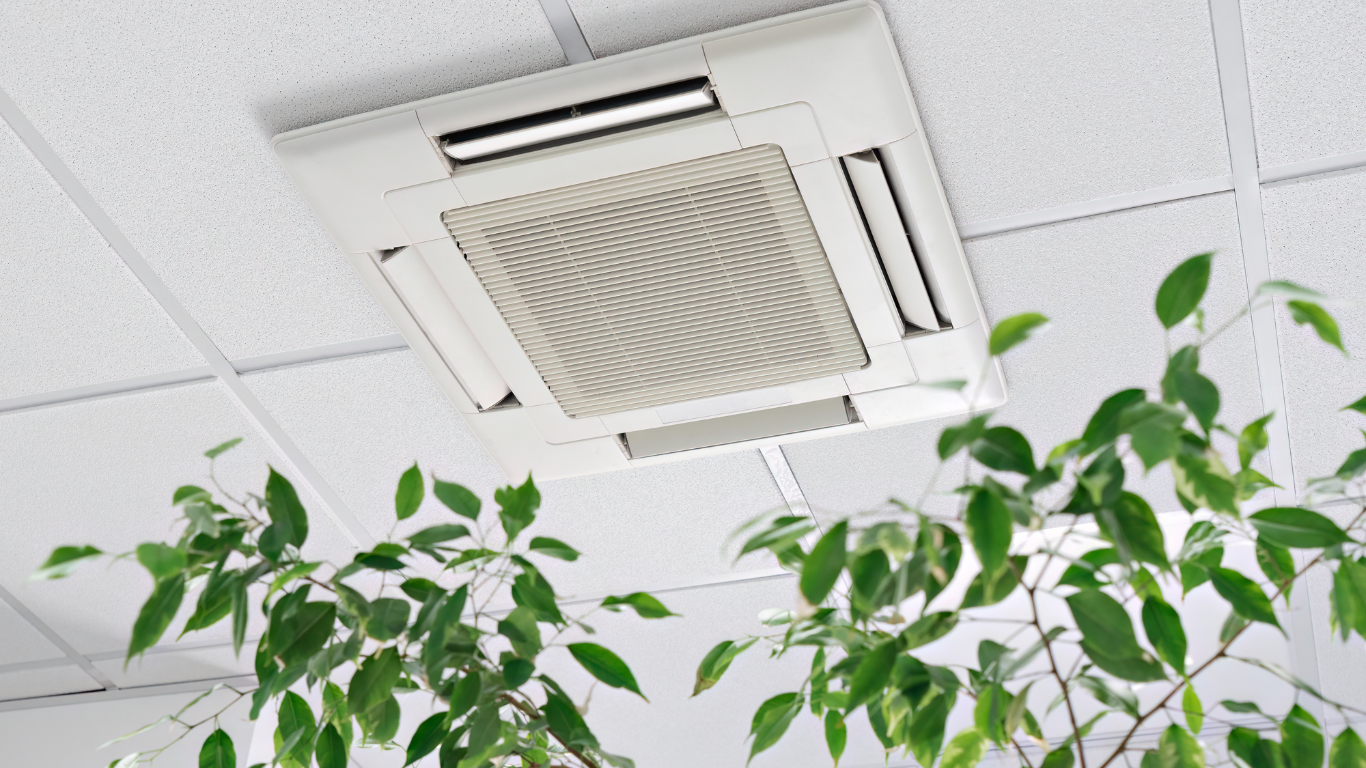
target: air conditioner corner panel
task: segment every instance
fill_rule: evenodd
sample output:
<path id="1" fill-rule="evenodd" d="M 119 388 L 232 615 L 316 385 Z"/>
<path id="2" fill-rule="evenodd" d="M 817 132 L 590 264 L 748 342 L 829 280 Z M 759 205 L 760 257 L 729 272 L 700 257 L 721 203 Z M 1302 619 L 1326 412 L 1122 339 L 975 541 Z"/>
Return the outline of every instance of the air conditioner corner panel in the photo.
<path id="1" fill-rule="evenodd" d="M 383 195 L 390 190 L 436 180 L 449 176 L 443 161 L 436 155 L 414 112 L 406 111 L 283 140 L 273 146 L 276 156 L 322 224 L 344 252 L 353 253 L 389 249 L 409 244 L 410 240 L 383 202 Z"/>
<path id="2" fill-rule="evenodd" d="M 766 144 L 775 144 L 781 147 L 789 165 L 795 166 L 830 158 L 830 153 L 810 105 L 804 102 L 796 102 L 731 117 L 731 123 L 742 147 L 751 147 Z"/>
<path id="3" fill-rule="evenodd" d="M 614 437 L 601 437 L 555 445 L 544 440 L 524 408 L 508 408 L 463 415 L 468 425 L 498 463 L 510 481 L 519 483 L 532 473 L 537 481 L 552 480 L 625 468 L 629 466 L 625 455 Z"/>
<path id="4" fill-rule="evenodd" d="M 598 417 L 570 418 L 557 403 L 524 407 L 523 409 L 545 442 L 556 445 L 606 436 L 610 434 L 602 420 Z"/>

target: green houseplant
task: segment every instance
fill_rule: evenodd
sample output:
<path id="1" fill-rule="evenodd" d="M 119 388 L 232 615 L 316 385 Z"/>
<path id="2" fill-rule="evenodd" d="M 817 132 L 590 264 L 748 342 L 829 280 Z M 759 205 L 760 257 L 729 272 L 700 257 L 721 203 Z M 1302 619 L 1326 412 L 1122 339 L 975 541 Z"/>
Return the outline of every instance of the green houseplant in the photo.
<path id="1" fill-rule="evenodd" d="M 1366 768 L 1366 746 L 1351 727 L 1326 740 L 1322 725 L 1301 705 L 1265 714 L 1250 702 L 1212 701 L 1201 695 L 1203 675 L 1218 665 L 1246 665 L 1271 672 L 1349 720 L 1366 713 L 1326 699 L 1312 687 L 1264 659 L 1239 655 L 1237 641 L 1255 622 L 1281 627 L 1273 608 L 1314 568 L 1332 570 L 1332 625 L 1342 638 L 1366 631 L 1366 507 L 1361 506 L 1366 447 L 1351 453 L 1333 476 L 1309 481 L 1312 501 L 1353 502 L 1357 510 L 1344 527 L 1306 506 L 1255 508 L 1250 500 L 1273 483 L 1251 465 L 1267 447 L 1270 413 L 1235 431 L 1219 422 L 1219 389 L 1199 371 L 1201 348 L 1231 327 L 1248 309 L 1206 335 L 1200 303 L 1208 285 L 1212 253 L 1182 262 L 1156 293 L 1155 312 L 1165 330 L 1186 322 L 1196 327 L 1200 340 L 1169 353 L 1164 376 L 1149 389 L 1126 389 L 1106 398 L 1076 437 L 1039 456 L 1024 434 L 979 415 L 943 430 L 937 446 L 941 462 L 965 453 L 967 465 L 956 514 L 936 516 L 896 499 L 880 515 L 846 518 L 819 532 L 811 518 L 774 514 L 752 523 L 741 552 L 768 549 L 800 576 L 800 609 L 764 613 L 774 632 L 722 642 L 707 654 L 697 670 L 694 696 L 716 685 L 735 657 L 756 646 L 778 656 L 801 646 L 817 648 L 809 674 L 791 690 L 763 702 L 752 719 L 750 758 L 774 745 L 805 710 L 822 719 L 830 755 L 837 763 L 849 739 L 844 719 L 861 708 L 886 752 L 912 756 L 922 767 L 967 768 L 981 762 L 992 747 L 1014 755 L 1023 766 L 1048 768 L 1200 768 L 1229 761 L 1252 768 L 1320 768 L 1326 755 L 1331 768 Z M 1025 618 L 1002 621 L 994 637 L 979 642 L 976 665 L 939 665 L 920 659 L 924 645 L 958 636 L 1008 598 L 1023 606 Z M 1125 487 L 1136 463 L 1145 471 L 1168 466 L 1176 496 L 1192 517 L 1183 541 L 1168 541 L 1149 502 Z M 1195 589 L 1212 590 L 1228 607 L 1216 650 L 1204 658 L 1188 658 L 1182 598 Z M 1285 298 L 1294 323 L 1310 326 L 1326 342 L 1343 350 L 1338 329 L 1319 294 L 1284 281 L 1260 285 L 1253 304 Z M 989 341 L 993 356 L 1016 346 L 1048 322 L 1038 313 L 999 321 Z M 1232 727 L 1223 739 L 1201 741 L 1205 723 L 1256 712 L 1268 728 Z M 1110 747 L 1077 747 L 1104 716 L 1124 722 L 1123 737 Z M 1241 541 L 1254 545 L 1260 574 L 1224 562 L 1225 548 Z M 970 700 L 974 724 L 954 734 L 945 733 L 949 711 Z M 1146 726 L 1166 722 L 1157 744 L 1139 748 L 1134 738 Z M 1162 684 L 1163 696 L 1141 707 L 1134 684 Z M 1237 446 L 1236 463 L 1221 456 L 1214 439 L 1221 433 Z M 1346 407 L 1366 414 L 1366 397 Z M 948 589 L 958 573 L 966 592 Z M 1082 702 L 1099 714 L 1079 716 Z M 979 566 L 959 573 L 970 558 Z"/>

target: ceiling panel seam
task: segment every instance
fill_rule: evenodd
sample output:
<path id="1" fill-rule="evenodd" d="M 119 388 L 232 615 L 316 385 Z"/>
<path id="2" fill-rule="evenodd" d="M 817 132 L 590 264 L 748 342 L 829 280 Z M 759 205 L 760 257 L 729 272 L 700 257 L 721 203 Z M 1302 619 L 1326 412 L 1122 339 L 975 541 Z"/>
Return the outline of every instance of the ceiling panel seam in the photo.
<path id="1" fill-rule="evenodd" d="M 293 471 L 295 481 L 321 501 L 328 513 L 355 545 L 364 548 L 373 547 L 374 539 L 259 400 L 248 388 L 232 365 L 127 238 L 6 93 L 0 90 L 0 114 L 81 212 L 205 359 L 211 369 L 224 383 L 240 409 Z"/>
<path id="2" fill-rule="evenodd" d="M 1298 162 L 1263 168 L 1259 169 L 1259 180 L 1264 184 L 1366 166 L 1366 149 L 1344 154 L 1316 158 Z"/>
<path id="3" fill-rule="evenodd" d="M 540 4 L 553 32 L 563 51 L 567 60 L 571 65 L 594 60 L 595 57 L 567 0 L 540 0 Z"/>
<path id="4" fill-rule="evenodd" d="M 99 702 L 205 691 L 217 685 L 233 688 L 254 686 L 258 683 L 255 675 L 240 675 L 228 677 L 142 686 L 133 686 L 110 690 L 51 695 L 0 701 L 0 712 Z"/>
<path id="5" fill-rule="evenodd" d="M 78 652 L 9 591 L 0 586 L 0 599 L 9 605 L 12 609 L 88 675 L 106 690 L 117 690 L 118 686 L 89 660 Z"/>
<path id="6" fill-rule="evenodd" d="M 1253 300 L 1257 286 L 1271 279 L 1251 99 L 1241 14 L 1238 0 L 1209 0 L 1212 28 L 1228 142 L 1241 247 L 1249 302 Z M 1290 506 L 1297 502 L 1283 376 L 1283 362 L 1279 350 L 1275 313 L 1269 305 L 1251 312 L 1253 342 L 1264 413 L 1273 412 L 1278 415 L 1268 425 L 1272 480 L 1280 487 L 1274 490 L 1276 504 Z M 1308 590 L 1297 590 L 1290 596 L 1289 639 L 1295 673 L 1315 687 L 1321 684 Z M 1311 712 L 1322 721 L 1324 712 L 1321 702 L 1309 701 Z"/>

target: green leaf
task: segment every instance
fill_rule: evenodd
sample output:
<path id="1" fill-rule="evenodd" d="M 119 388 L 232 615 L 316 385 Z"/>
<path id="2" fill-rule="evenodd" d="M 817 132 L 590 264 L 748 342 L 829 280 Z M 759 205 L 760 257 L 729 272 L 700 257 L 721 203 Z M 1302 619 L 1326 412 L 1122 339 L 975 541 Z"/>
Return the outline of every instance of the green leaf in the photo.
<path id="1" fill-rule="evenodd" d="M 1113 548 L 1103 548 L 1089 551 L 1084 554 L 1065 569 L 1058 582 L 1058 586 L 1073 586 L 1084 589 L 1099 589 L 1109 581 L 1103 582 L 1097 577 L 1103 566 L 1120 563 L 1117 551 Z"/>
<path id="2" fill-rule="evenodd" d="M 1150 596 L 1143 602 L 1142 619 L 1146 636 L 1157 652 L 1160 658 L 1172 667 L 1180 674 L 1185 674 L 1185 660 L 1187 649 L 1187 640 L 1177 611 L 1160 597 Z"/>
<path id="3" fill-rule="evenodd" d="M 801 516 L 782 516 L 771 520 L 769 526 L 746 541 L 737 556 L 736 560 L 748 553 L 766 548 L 777 554 L 792 548 L 797 542 L 817 528 L 809 516 Z"/>
<path id="4" fill-rule="evenodd" d="M 572 656 L 591 674 L 606 685 L 631 691 L 644 698 L 628 666 L 615 654 L 602 646 L 590 643 L 574 643 L 567 646 Z"/>
<path id="5" fill-rule="evenodd" d="M 271 467 L 265 490 L 265 503 L 271 520 L 285 543 L 301 547 L 306 540 L 308 532 L 308 524 L 307 515 L 292 484 Z"/>
<path id="6" fill-rule="evenodd" d="M 1269 413 L 1247 425 L 1240 434 L 1238 441 L 1240 464 L 1243 468 L 1248 468 L 1253 458 L 1269 445 L 1269 437 L 1265 427 L 1274 416 L 1274 412 Z"/>
<path id="7" fill-rule="evenodd" d="M 56 548 L 45 562 L 29 576 L 29 580 L 39 580 L 63 578 L 69 575 L 84 562 L 98 557 L 104 553 L 95 547 L 87 546 L 64 546 Z"/>
<path id="8" fill-rule="evenodd" d="M 805 558 L 799 584 L 801 593 L 811 605 L 820 605 L 834 585 L 846 562 L 847 521 L 841 521 L 835 525 L 822 537 Z"/>
<path id="9" fill-rule="evenodd" d="M 276 577 L 272 582 L 266 596 L 267 600 L 272 595 L 294 580 L 308 576 L 322 566 L 323 562 L 313 562 L 309 563 L 301 563 L 290 568 Z"/>
<path id="10" fill-rule="evenodd" d="M 406 519 L 416 513 L 425 495 L 425 490 L 423 478 L 416 462 L 401 475 L 397 488 L 395 498 L 396 516 L 398 520 Z"/>
<path id="11" fill-rule="evenodd" d="M 603 600 L 601 607 L 614 612 L 620 611 L 622 606 L 629 606 L 643 619 L 658 619 L 678 615 L 668 610 L 659 600 L 644 592 L 638 592 L 623 596 L 610 596 Z"/>
<path id="12" fill-rule="evenodd" d="M 757 642 L 757 638 L 752 638 L 744 642 L 724 641 L 713 647 L 704 658 L 697 669 L 695 686 L 692 696 L 696 696 L 705 690 L 715 685 L 730 665 L 734 658 Z"/>
<path id="13" fill-rule="evenodd" d="M 908 650 L 917 648 L 939 639 L 950 633 L 956 626 L 958 622 L 958 614 L 954 612 L 937 612 L 924 615 L 906 628 L 900 635 L 900 641 L 903 649 Z"/>
<path id="14" fill-rule="evenodd" d="M 1352 452 L 1335 473 L 1336 478 L 1344 481 L 1352 479 L 1366 470 L 1366 447 Z"/>
<path id="15" fill-rule="evenodd" d="M 406 629 L 411 608 L 408 601 L 397 598 L 380 598 L 370 603 L 371 613 L 364 621 L 365 633 L 374 640 L 385 641 L 396 639 Z"/>
<path id="16" fill-rule="evenodd" d="M 989 468 L 1000 471 L 1008 471 L 1031 476 L 1035 471 L 1032 449 L 1027 439 L 1019 432 L 1009 427 L 999 426 L 988 429 L 970 445 L 970 454 L 978 461 Z"/>
<path id="17" fill-rule="evenodd" d="M 1004 566 L 1013 533 L 1012 517 L 1008 508 L 998 496 L 985 489 L 977 489 L 973 494 L 967 506 L 965 519 L 967 536 L 975 551 L 985 574 L 994 575 Z"/>
<path id="18" fill-rule="evenodd" d="M 406 750 L 406 759 L 404 765 L 411 765 L 437 749 L 447 734 L 446 719 L 447 713 L 442 712 L 433 715 L 422 722 L 415 731 Z"/>
<path id="19" fill-rule="evenodd" d="M 1124 608 L 1111 597 L 1097 590 L 1083 590 L 1066 599 L 1078 628 L 1083 633 L 1082 648 L 1100 668 L 1119 678 L 1137 682 L 1144 682 L 1165 679 L 1162 666 L 1137 644 L 1131 620 Z"/>
<path id="20" fill-rule="evenodd" d="M 530 608 L 519 606 L 497 623 L 498 632 L 509 639 L 516 654 L 524 658 L 532 658 L 542 649 L 541 638 L 535 614 Z"/>
<path id="21" fill-rule="evenodd" d="M 940 694 L 918 709 L 914 714 L 907 732 L 907 737 L 910 749 L 918 762 L 924 766 L 933 765 L 943 743 L 949 704 L 949 695 Z"/>
<path id="22" fill-rule="evenodd" d="M 529 475 L 527 481 L 519 487 L 508 486 L 495 490 L 495 501 L 500 505 L 499 518 L 509 543 L 515 539 L 517 535 L 534 521 L 536 511 L 540 506 L 541 497 Z"/>
<path id="23" fill-rule="evenodd" d="M 528 548 L 530 552 L 535 552 L 566 561 L 573 562 L 579 557 L 580 553 L 568 545 L 558 540 L 547 537 L 534 537 L 531 541 Z"/>
<path id="24" fill-rule="evenodd" d="M 357 721 L 369 741 L 374 744 L 388 743 L 393 740 L 399 727 L 401 718 L 401 709 L 392 693 L 377 706 L 365 712 L 357 713 Z"/>
<path id="25" fill-rule="evenodd" d="M 1044 330 L 1049 322 L 1047 317 L 1037 313 L 1023 313 L 1006 318 L 995 324 L 990 336 L 989 347 L 989 355 L 998 356 Z"/>
<path id="26" fill-rule="evenodd" d="M 136 555 L 138 560 L 149 572 L 155 580 L 160 580 L 180 573 L 186 566 L 186 558 L 184 553 L 177 549 L 161 543 L 148 542 L 139 545 L 136 549 Z"/>
<path id="27" fill-rule="evenodd" d="M 854 671 L 850 682 L 845 710 L 846 715 L 881 693 L 888 683 L 897 655 L 897 641 L 888 639 L 880 643 L 864 654 Z"/>
<path id="28" fill-rule="evenodd" d="M 547 689 L 547 703 L 541 708 L 551 732 L 571 746 L 585 746 L 596 749 L 597 742 L 570 700 L 558 691 Z"/>
<path id="29" fill-rule="evenodd" d="M 1145 401 L 1146 395 L 1142 389 L 1127 389 L 1116 393 L 1103 401 L 1089 421 L 1081 439 L 1080 454 L 1085 455 L 1095 452 L 1116 439 L 1120 433 L 1122 413 L 1135 404 Z"/>
<path id="30" fill-rule="evenodd" d="M 1300 299 L 1323 303 L 1330 301 L 1328 297 L 1323 294 L 1287 281 L 1267 281 L 1260 284 L 1255 291 L 1254 298 L 1266 296 L 1280 296 L 1286 298 Z"/>
<path id="31" fill-rule="evenodd" d="M 1330 768 L 1366 768 L 1366 745 L 1353 729 L 1347 728 L 1335 738 L 1330 748 L 1328 764 Z"/>
<path id="32" fill-rule="evenodd" d="M 1204 296 L 1208 283 L 1213 253 L 1204 253 L 1191 258 L 1176 267 L 1163 282 L 1158 291 L 1155 304 L 1156 313 L 1164 328 L 1170 329 L 1182 321 L 1194 311 Z"/>
<path id="33" fill-rule="evenodd" d="M 1159 765 L 1163 768 L 1205 768 L 1204 750 L 1194 737 L 1178 726 L 1172 724 L 1162 734 L 1159 745 Z"/>
<path id="34" fill-rule="evenodd" d="M 214 731 L 205 739 L 199 755 L 199 768 L 237 768 L 237 758 L 232 740 L 228 733 L 220 728 Z"/>
<path id="35" fill-rule="evenodd" d="M 210 459 L 214 459 L 218 456 L 234 447 L 242 442 L 243 438 L 237 437 L 224 442 L 206 451 L 203 455 Z"/>
<path id="36" fill-rule="evenodd" d="M 1291 317 L 1297 325 L 1309 324 L 1323 341 L 1337 348 L 1346 355 L 1337 323 L 1322 307 L 1317 304 L 1299 300 L 1292 300 L 1287 302 L 1287 306 L 1291 313 Z"/>
<path id="37" fill-rule="evenodd" d="M 1287 760 L 1288 768 L 1322 768 L 1324 760 L 1325 740 L 1323 732 L 1316 719 L 1296 703 L 1279 727 Z"/>
<path id="38" fill-rule="evenodd" d="M 1137 697 L 1128 689 L 1112 689 L 1107 682 L 1101 678 L 1089 675 L 1079 675 L 1076 679 L 1079 684 L 1086 689 L 1100 702 L 1108 707 L 1121 711 L 1135 718 L 1139 717 Z"/>
<path id="39" fill-rule="evenodd" d="M 463 537 L 469 535 L 469 530 L 466 526 L 457 524 L 442 524 L 422 529 L 407 539 L 413 547 L 431 547 L 437 544 Z"/>
<path id="40" fill-rule="evenodd" d="M 1341 410 L 1353 410 L 1366 416 L 1366 396 L 1364 396 L 1353 403 L 1343 407 Z"/>
<path id="41" fill-rule="evenodd" d="M 960 610 L 993 605 L 1004 600 L 1019 584 L 1017 573 L 1022 573 L 1028 562 L 1028 556 L 1017 556 L 1012 559 L 1013 567 L 1001 568 L 993 577 L 981 571 L 976 575 L 965 592 Z"/>
<path id="42" fill-rule="evenodd" d="M 847 731 L 843 717 L 836 711 L 832 709 L 826 713 L 824 724 L 825 735 L 828 749 L 836 767 L 840 759 L 843 753 L 847 742 Z"/>
<path id="43" fill-rule="evenodd" d="M 938 454 L 941 460 L 946 460 L 950 457 L 969 445 L 984 433 L 987 415 L 981 415 L 973 418 L 963 424 L 945 428 L 940 436 L 937 447 Z"/>
<path id="44" fill-rule="evenodd" d="M 1070 768 L 1074 765 L 1075 759 L 1072 749 L 1068 746 L 1057 749 L 1048 753 L 1041 764 L 1040 768 Z M 1141 768 L 1147 768 L 1146 765 Z"/>
<path id="45" fill-rule="evenodd" d="M 514 578 L 511 593 L 515 604 L 532 610 L 538 620 L 563 625 L 564 619 L 557 606 L 553 588 L 538 571 L 524 569 L 523 573 Z"/>
<path id="46" fill-rule="evenodd" d="M 315 750 L 318 768 L 347 768 L 349 760 L 349 746 L 333 724 L 329 723 L 324 726 L 319 734 Z"/>
<path id="47" fill-rule="evenodd" d="M 1219 567 L 1208 568 L 1211 582 L 1218 593 L 1229 602 L 1235 613 L 1250 621 L 1258 621 L 1280 628 L 1270 602 L 1260 586 L 1237 571 Z"/>
<path id="48" fill-rule="evenodd" d="M 481 508 L 481 501 L 475 494 L 463 486 L 442 481 L 433 477 L 433 492 L 439 501 L 454 513 L 473 520 L 477 519 Z"/>
<path id="49" fill-rule="evenodd" d="M 968 728 L 958 733 L 945 747 L 939 768 L 976 768 L 985 757 L 988 745 L 986 737 L 975 728 Z"/>
<path id="50" fill-rule="evenodd" d="M 231 610 L 231 601 L 236 582 L 241 579 L 241 573 L 234 571 L 225 573 L 215 569 L 210 575 L 207 584 L 201 593 L 195 611 L 185 623 L 181 636 L 189 632 L 201 630 L 211 626 L 227 616 Z"/>
<path id="51" fill-rule="evenodd" d="M 1202 454 L 1178 453 L 1172 466 L 1176 492 L 1201 506 L 1217 512 L 1226 512 L 1232 515 L 1240 514 L 1236 502 L 1236 488 L 1231 477 L 1216 454 L 1208 452 Z"/>
<path id="52" fill-rule="evenodd" d="M 1095 517 L 1103 537 L 1115 544 L 1117 551 L 1123 559 L 1151 563 L 1165 570 L 1170 567 L 1166 554 L 1162 530 L 1153 511 L 1141 496 L 1125 491 L 1110 507 L 1099 511 Z"/>
<path id="53" fill-rule="evenodd" d="M 1202 729 L 1204 716 L 1203 706 L 1193 685 L 1187 683 L 1182 698 L 1182 706 L 1187 722 L 1190 733 L 1198 735 Z"/>
<path id="54" fill-rule="evenodd" d="M 322 649 L 334 631 L 336 619 L 336 604 L 328 602 L 309 602 L 301 605 L 296 612 L 278 621 L 272 614 L 270 633 L 270 649 L 287 667 L 306 662 L 310 657 Z"/>
<path id="55" fill-rule="evenodd" d="M 152 593 L 142 607 L 135 622 L 125 662 L 125 670 L 130 660 L 141 654 L 157 642 L 173 619 L 183 599 L 185 584 L 185 576 L 183 572 L 157 582 Z"/>
<path id="56" fill-rule="evenodd" d="M 1340 561 L 1334 574 L 1333 583 L 1330 594 L 1330 604 L 1331 608 L 1330 625 L 1340 631 L 1344 643 L 1348 638 L 1351 630 L 1355 630 L 1366 638 L 1366 565 L 1360 561 L 1345 558 Z"/>
<path id="57" fill-rule="evenodd" d="M 504 652 L 506 659 L 503 664 L 503 673 L 504 681 L 509 689 L 516 689 L 525 683 L 534 673 L 534 665 L 532 661 Z"/>
<path id="58" fill-rule="evenodd" d="M 758 754 L 774 745 L 786 731 L 791 722 L 800 711 L 803 704 L 803 698 L 800 693 L 792 692 L 777 695 L 767 700 L 757 709 L 751 724 L 751 735 L 754 739 L 747 764 Z"/>
<path id="59" fill-rule="evenodd" d="M 974 720 L 977 730 L 990 740 L 1000 745 L 1009 737 L 1004 726 L 1007 711 L 1013 702 L 1011 694 L 998 684 L 993 684 L 982 690 L 979 694 L 977 703 L 974 709 Z"/>
<path id="60" fill-rule="evenodd" d="M 1143 401 L 1130 406 L 1120 415 L 1120 431 L 1130 435 L 1130 445 L 1143 461 L 1146 469 L 1150 469 L 1163 461 L 1172 457 L 1180 450 L 1182 426 L 1187 417 L 1184 412 L 1168 404 Z"/>
<path id="61" fill-rule="evenodd" d="M 1292 548 L 1324 548 L 1337 544 L 1347 543 L 1352 539 L 1327 517 L 1310 510 L 1294 507 L 1274 507 L 1252 514 L 1248 519 L 1258 531 L 1259 539 L 1281 547 Z"/>
<path id="62" fill-rule="evenodd" d="M 1181 370 L 1176 372 L 1174 382 L 1177 393 L 1207 433 L 1212 427 L 1220 406 L 1220 396 L 1217 388 L 1212 381 L 1198 372 Z"/>
<path id="63" fill-rule="evenodd" d="M 376 655 L 365 660 L 351 679 L 347 695 L 347 708 L 353 714 L 358 715 L 384 705 L 385 701 L 391 698 L 391 691 L 401 675 L 402 669 L 397 648 L 391 646 L 380 650 Z"/>
<path id="64" fill-rule="evenodd" d="M 316 726 L 312 710 L 304 699 L 292 691 L 286 691 L 280 705 L 279 716 L 279 729 L 285 740 L 294 741 L 294 746 L 289 751 L 289 757 L 305 766 L 311 764 L 316 731 Z M 298 738 L 292 738 L 297 732 L 303 732 Z"/>
<path id="65" fill-rule="evenodd" d="M 1258 733 L 1251 729 L 1240 727 L 1234 727 L 1227 736 L 1227 750 L 1231 758 L 1235 756 L 1241 759 L 1244 765 L 1250 766 L 1254 759 L 1253 753 L 1257 750 L 1257 746 L 1260 740 Z M 1235 761 L 1231 761 L 1235 766 L 1239 764 Z"/>
<path id="66" fill-rule="evenodd" d="M 1288 607 L 1290 591 L 1293 583 L 1295 570 L 1292 555 L 1288 550 L 1260 539 L 1256 542 L 1256 554 L 1258 563 L 1264 575 L 1268 577 L 1272 584 L 1281 590 L 1281 594 L 1285 596 Z"/>

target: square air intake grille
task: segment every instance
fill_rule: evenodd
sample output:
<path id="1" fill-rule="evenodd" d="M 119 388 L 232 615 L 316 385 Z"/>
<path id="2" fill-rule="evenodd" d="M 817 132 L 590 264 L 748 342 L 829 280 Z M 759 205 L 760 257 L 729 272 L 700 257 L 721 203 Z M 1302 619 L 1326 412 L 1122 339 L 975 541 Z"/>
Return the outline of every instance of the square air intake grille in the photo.
<path id="1" fill-rule="evenodd" d="M 573 418 L 601 415 L 812 379 L 859 369 L 869 361 L 779 146 L 766 145 L 601 180 L 445 212 L 442 217 L 482 284 L 565 413 Z"/>

